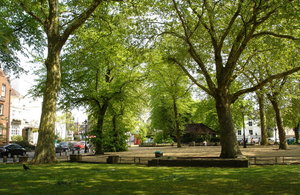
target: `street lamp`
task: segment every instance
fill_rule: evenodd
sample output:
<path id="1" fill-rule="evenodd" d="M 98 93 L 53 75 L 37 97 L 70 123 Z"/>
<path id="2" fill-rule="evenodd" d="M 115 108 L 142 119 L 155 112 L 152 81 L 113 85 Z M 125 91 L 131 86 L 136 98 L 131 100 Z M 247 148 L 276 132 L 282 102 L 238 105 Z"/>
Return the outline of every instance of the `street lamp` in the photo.
<path id="1" fill-rule="evenodd" d="M 84 153 L 87 153 L 87 143 L 86 139 L 87 131 L 87 124 L 88 124 L 87 120 L 84 121 L 85 127 L 84 126 L 85 130 L 85 134 L 84 132 L 85 137 L 84 135 L 85 142 Z"/>
<path id="2" fill-rule="evenodd" d="M 242 119 L 243 123 L 243 147 L 246 148 L 247 148 L 245 134 L 245 128 L 244 113 L 244 106 L 241 106 Z"/>
<path id="3" fill-rule="evenodd" d="M 274 129 L 275 133 L 275 139 L 274 142 L 275 140 L 274 144 L 277 145 L 278 144 L 277 139 L 277 128 L 275 127 Z"/>

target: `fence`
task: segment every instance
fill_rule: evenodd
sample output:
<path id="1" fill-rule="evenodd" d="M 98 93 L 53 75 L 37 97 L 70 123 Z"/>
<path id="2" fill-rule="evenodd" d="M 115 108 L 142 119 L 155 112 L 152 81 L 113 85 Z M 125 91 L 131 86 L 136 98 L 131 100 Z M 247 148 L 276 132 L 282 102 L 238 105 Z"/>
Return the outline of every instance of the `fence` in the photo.
<path id="1" fill-rule="evenodd" d="M 249 164 L 250 165 L 275 165 L 296 164 L 300 164 L 300 156 L 248 156 Z M 154 155 L 153 157 L 147 157 L 125 156 L 118 156 L 118 163 L 121 164 L 138 164 L 147 165 L 149 160 L 150 160 L 154 159 Z M 90 163 L 107 163 L 107 160 L 108 156 L 106 155 L 101 156 L 87 155 L 82 155 L 82 160 L 79 161 Z M 2 160 L 0 157 L 0 163 L 10 163 L 25 162 L 31 159 L 27 156 L 13 156 L 12 158 L 2 157 Z M 64 154 L 58 154 L 57 156 L 58 160 L 63 161 L 70 161 L 69 154 L 62 153 Z M 166 157 L 168 158 L 172 158 L 173 157 Z M 175 157 L 174 157 L 175 160 L 177 158 Z"/>
<path id="2" fill-rule="evenodd" d="M 248 156 L 250 166 L 251 165 L 266 165 L 289 164 L 300 164 L 300 156 Z"/>

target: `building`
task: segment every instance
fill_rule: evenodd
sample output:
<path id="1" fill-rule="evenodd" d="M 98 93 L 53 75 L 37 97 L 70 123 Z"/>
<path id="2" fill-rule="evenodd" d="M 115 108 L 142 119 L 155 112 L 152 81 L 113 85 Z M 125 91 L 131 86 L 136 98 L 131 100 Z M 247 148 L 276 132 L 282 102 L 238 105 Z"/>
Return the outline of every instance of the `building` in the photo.
<path id="1" fill-rule="evenodd" d="M 9 141 L 9 130 L 10 112 L 10 96 L 11 86 L 9 80 L 9 78 L 5 75 L 4 71 L 0 69 L 0 87 L 1 85 L 0 92 L 0 145 L 7 144 Z"/>
<path id="2" fill-rule="evenodd" d="M 240 142 L 244 141 L 243 140 L 244 130 L 245 132 L 245 138 L 247 143 L 259 143 L 261 140 L 261 128 L 259 125 L 258 121 L 248 120 L 246 120 L 245 123 L 245 131 L 242 127 L 242 129 L 238 129 L 236 133 L 237 139 Z M 272 128 L 274 129 L 268 129 L 270 136 L 268 139 L 271 141 L 269 142 L 279 142 L 279 137 L 277 128 Z M 294 137 L 294 133 L 292 129 L 285 128 L 286 136 L 287 138 L 292 137 Z"/>
<path id="3" fill-rule="evenodd" d="M 244 126 L 245 124 L 245 129 L 238 129 L 236 134 L 237 136 L 237 140 L 241 142 L 243 139 L 244 133 L 245 131 L 245 138 L 247 143 L 255 142 L 256 143 L 260 142 L 261 138 L 261 129 L 257 122 L 252 120 L 246 120 Z"/>

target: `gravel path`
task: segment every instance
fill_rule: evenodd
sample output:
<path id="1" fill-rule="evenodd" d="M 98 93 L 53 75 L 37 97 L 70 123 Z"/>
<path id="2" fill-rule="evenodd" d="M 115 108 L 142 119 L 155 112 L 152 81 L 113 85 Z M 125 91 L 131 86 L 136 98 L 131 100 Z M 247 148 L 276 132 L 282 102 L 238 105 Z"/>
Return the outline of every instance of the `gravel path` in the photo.
<path id="1" fill-rule="evenodd" d="M 184 146 L 180 148 L 170 146 L 162 147 L 145 147 L 131 146 L 128 151 L 122 152 L 109 152 L 104 154 L 109 155 L 131 156 L 140 157 L 153 157 L 155 151 L 162 151 L 164 154 L 164 156 L 172 156 L 201 157 L 216 157 L 220 155 L 221 150 L 221 146 Z M 265 146 L 253 145 L 255 146 L 249 146 L 246 148 L 240 147 L 243 154 L 247 156 L 300 156 L 300 145 L 289 145 L 287 150 L 279 150 L 277 145 L 273 145 Z"/>

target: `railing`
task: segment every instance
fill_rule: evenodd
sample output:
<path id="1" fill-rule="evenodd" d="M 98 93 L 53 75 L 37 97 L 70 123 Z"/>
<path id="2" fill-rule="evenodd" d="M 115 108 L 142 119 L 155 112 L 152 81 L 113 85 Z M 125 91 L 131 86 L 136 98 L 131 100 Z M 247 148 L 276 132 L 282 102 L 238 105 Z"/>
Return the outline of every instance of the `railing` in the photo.
<path id="1" fill-rule="evenodd" d="M 248 156 L 250 166 L 251 165 L 269 165 L 286 164 L 300 164 L 300 156 Z"/>

